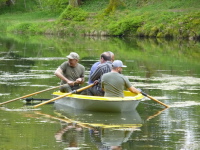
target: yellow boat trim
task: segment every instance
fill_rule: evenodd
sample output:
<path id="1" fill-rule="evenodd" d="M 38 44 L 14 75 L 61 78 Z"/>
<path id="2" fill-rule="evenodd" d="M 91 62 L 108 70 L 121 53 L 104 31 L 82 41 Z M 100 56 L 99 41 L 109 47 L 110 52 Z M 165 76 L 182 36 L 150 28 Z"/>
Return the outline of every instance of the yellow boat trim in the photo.
<path id="1" fill-rule="evenodd" d="M 124 128 L 137 128 L 142 127 L 142 124 L 125 124 L 119 125 L 115 124 L 111 125 L 101 124 L 87 123 L 82 123 L 82 124 L 91 126 L 95 127 L 110 128 L 121 128 L 119 129 Z"/>
<path id="2" fill-rule="evenodd" d="M 111 101 L 126 101 L 139 100 L 145 97 L 141 94 L 135 94 L 128 91 L 124 91 L 125 98 L 124 96 L 124 98 L 120 97 L 109 97 L 93 96 L 83 95 L 75 94 L 71 94 L 66 97 L 70 97 L 79 99 L 96 100 Z M 67 93 L 58 92 L 54 92 L 53 95 L 54 95 L 60 96 L 65 94 Z"/>

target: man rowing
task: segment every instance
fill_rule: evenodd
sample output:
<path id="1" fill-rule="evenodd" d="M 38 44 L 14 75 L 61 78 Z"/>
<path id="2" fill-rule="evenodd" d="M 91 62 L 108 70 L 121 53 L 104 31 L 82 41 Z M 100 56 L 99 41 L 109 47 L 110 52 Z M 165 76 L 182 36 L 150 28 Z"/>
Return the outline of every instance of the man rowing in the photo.
<path id="1" fill-rule="evenodd" d="M 79 55 L 77 53 L 73 52 L 72 52 L 67 56 L 68 60 L 68 61 L 63 62 L 57 69 L 55 72 L 55 75 L 59 78 L 61 79 L 61 85 L 63 84 L 67 84 L 61 87 L 60 86 L 60 91 L 63 92 L 70 92 L 74 90 L 76 90 L 80 88 L 80 84 L 82 84 L 84 83 L 85 67 L 77 62 L 79 62 Z"/>
<path id="2" fill-rule="evenodd" d="M 127 89 L 133 93 L 140 93 L 140 91 L 135 88 L 130 82 L 128 79 L 128 78 L 121 74 L 122 72 L 122 68 L 128 66 L 123 65 L 122 61 L 120 60 L 115 60 L 112 64 L 112 68 L 111 72 L 103 74 L 101 81 L 101 86 L 105 92 L 105 95 L 103 96 L 112 97 L 124 97 L 124 92 L 123 94 L 124 89 Z"/>

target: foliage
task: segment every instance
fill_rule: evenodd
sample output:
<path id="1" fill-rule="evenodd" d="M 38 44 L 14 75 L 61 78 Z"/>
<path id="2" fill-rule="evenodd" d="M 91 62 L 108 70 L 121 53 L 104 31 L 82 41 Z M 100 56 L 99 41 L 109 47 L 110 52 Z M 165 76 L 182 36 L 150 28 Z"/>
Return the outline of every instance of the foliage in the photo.
<path id="1" fill-rule="evenodd" d="M 61 12 L 66 8 L 67 8 L 69 1 L 70 0 L 45 0 L 40 2 L 43 4 L 41 4 L 43 8 L 54 12 Z"/>
<path id="2" fill-rule="evenodd" d="M 72 7 L 70 4 L 63 12 L 60 16 L 59 19 L 62 20 L 67 20 L 80 21 L 84 21 L 88 15 L 88 13 L 83 10 L 82 9 L 77 7 Z"/>
<path id="3" fill-rule="evenodd" d="M 9 26 L 7 30 L 10 32 L 18 33 L 23 34 L 43 34 L 47 33 L 50 34 L 48 33 L 54 34 L 55 31 L 53 31 L 54 29 L 53 24 L 44 22 L 43 23 L 23 22 L 25 23 L 20 23 L 10 27 Z M 50 29 L 52 30 L 49 30 Z"/>
<path id="4" fill-rule="evenodd" d="M 6 0 L 0 0 L 0 10 L 1 10 L 5 7 L 11 4 L 10 1 Z"/>
<path id="5" fill-rule="evenodd" d="M 179 13 L 175 14 L 171 12 L 163 12 L 159 15 L 162 16 L 160 19 L 156 19 L 157 15 L 153 13 L 145 14 L 145 17 L 144 22 L 149 22 L 138 28 L 137 33 L 138 36 L 157 37 L 161 38 L 166 37 L 182 38 L 195 37 L 200 33 L 196 32 L 199 31 L 200 27 L 199 28 L 200 20 L 198 16 L 200 15 L 200 12 L 197 12 L 187 13 L 184 15 L 180 15 Z"/>
<path id="6" fill-rule="evenodd" d="M 78 7 L 80 4 L 81 0 L 69 0 L 69 5 L 71 5 L 73 7 Z"/>
<path id="7" fill-rule="evenodd" d="M 142 17 L 138 16 L 134 17 L 128 17 L 121 20 L 117 22 L 113 22 L 110 24 L 109 24 L 108 28 L 110 31 L 111 35 L 117 35 L 121 36 L 125 34 L 134 33 L 136 32 L 137 28 L 141 26 L 142 22 Z"/>
<path id="8" fill-rule="evenodd" d="M 5 5 L 2 5 L 0 4 L 0 13 L 15 13 L 30 12 L 38 10 L 40 10 L 41 6 L 40 8 L 40 0 L 30 0 L 32 1 L 19 0 L 15 1 L 11 0 L 13 1 L 8 0 L 7 3 L 2 3 Z M 0 3 L 1 3 L 2 0 L 0 0 Z"/>
<path id="9" fill-rule="evenodd" d="M 84 0 L 82 5 L 80 5 L 81 8 L 89 12 L 98 12 L 104 10 L 107 6 L 109 1 L 107 0 Z"/>
<path id="10" fill-rule="evenodd" d="M 36 33 L 44 32 L 44 34 L 48 33 L 71 34 L 75 32 L 87 35 L 106 35 L 135 36 L 152 37 L 163 38 L 167 37 L 180 38 L 189 38 L 191 39 L 200 37 L 200 22 L 199 17 L 200 13 L 199 9 L 200 5 L 199 0 L 190 0 L 186 1 L 174 0 L 140 0 L 142 1 L 134 0 L 83 0 L 80 6 L 75 8 L 71 6 L 66 7 L 70 0 L 46 0 L 48 1 L 36 0 L 31 1 L 17 0 L 15 6 L 5 9 L 7 13 L 1 16 L 0 21 L 0 30 L 13 31 L 15 26 L 17 31 L 24 29 L 29 32 L 31 27 L 27 28 L 24 26 L 19 27 L 19 23 L 22 24 L 30 23 L 37 27 L 30 30 Z M 19 15 L 13 14 L 9 16 L 9 14 L 14 12 L 23 12 Z M 37 12 L 42 9 L 41 13 Z M 26 2 L 26 10 L 25 6 L 24 2 Z M 39 29 L 39 32 L 34 31 Z M 29 10 L 33 11 L 31 14 Z M 25 11 L 30 13 L 24 13 L 24 11 Z M 50 22 L 47 20 L 54 20 Z M 1 8 L 0 12 L 3 12 Z M 35 22 L 38 22 L 37 26 Z M 44 23 L 46 20 L 47 24 Z M 55 25 L 54 19 L 56 21 Z M 54 27 L 52 28 L 48 29 L 50 27 Z"/>
<path id="11" fill-rule="evenodd" d="M 8 0 L 0 0 L 0 6 L 3 5 L 7 4 L 5 2 Z"/>
<path id="12" fill-rule="evenodd" d="M 13 26 L 8 28 L 8 31 L 22 33 L 24 33 L 28 31 L 31 25 L 31 23 L 21 23 L 17 24 Z"/>
<path id="13" fill-rule="evenodd" d="M 104 11 L 105 14 L 109 14 L 113 12 L 115 12 L 116 9 L 121 6 L 125 6 L 125 3 L 121 0 L 110 0 L 109 4 L 105 10 Z"/>

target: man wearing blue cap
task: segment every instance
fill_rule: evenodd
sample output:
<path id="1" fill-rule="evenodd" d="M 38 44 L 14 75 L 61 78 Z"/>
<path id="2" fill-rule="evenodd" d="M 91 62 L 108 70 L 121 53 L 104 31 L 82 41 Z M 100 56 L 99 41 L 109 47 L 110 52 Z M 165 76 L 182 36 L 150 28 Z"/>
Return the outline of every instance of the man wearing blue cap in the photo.
<path id="1" fill-rule="evenodd" d="M 123 94 L 124 89 L 127 89 L 133 93 L 139 93 L 141 92 L 134 87 L 133 87 L 128 79 L 128 78 L 121 74 L 122 72 L 122 68 L 128 66 L 123 65 L 122 61 L 120 60 L 115 60 L 112 64 L 112 68 L 111 72 L 107 73 L 102 76 L 101 85 L 102 89 L 105 91 L 105 95 L 103 96 L 112 97 L 124 97 L 124 92 Z"/>

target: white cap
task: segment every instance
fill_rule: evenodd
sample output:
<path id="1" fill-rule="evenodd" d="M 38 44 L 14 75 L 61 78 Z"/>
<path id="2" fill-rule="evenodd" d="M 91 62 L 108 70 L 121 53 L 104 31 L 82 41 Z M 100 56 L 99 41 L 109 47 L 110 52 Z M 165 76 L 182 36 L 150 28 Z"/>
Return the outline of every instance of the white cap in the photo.
<path id="1" fill-rule="evenodd" d="M 79 55 L 77 53 L 73 52 L 72 52 L 67 56 L 66 57 L 70 59 L 74 59 L 78 60 L 79 59 Z"/>
<path id="2" fill-rule="evenodd" d="M 123 64 L 121 60 L 115 60 L 112 64 L 113 67 L 128 67 L 124 65 Z"/>

